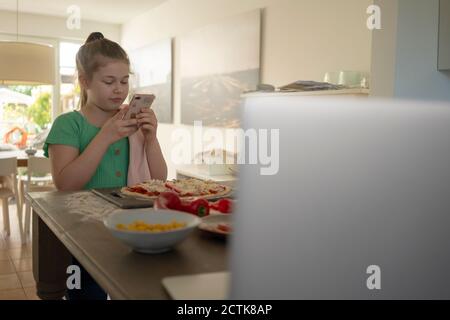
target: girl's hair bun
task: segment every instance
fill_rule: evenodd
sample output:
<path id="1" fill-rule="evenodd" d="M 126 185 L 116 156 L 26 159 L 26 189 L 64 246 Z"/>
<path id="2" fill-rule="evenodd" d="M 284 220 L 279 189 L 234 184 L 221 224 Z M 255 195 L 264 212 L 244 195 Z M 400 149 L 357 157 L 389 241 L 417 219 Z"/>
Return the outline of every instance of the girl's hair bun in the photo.
<path id="1" fill-rule="evenodd" d="M 85 44 L 92 42 L 96 40 L 100 40 L 104 39 L 104 37 L 102 33 L 100 32 L 92 32 L 88 37 L 86 40 Z"/>

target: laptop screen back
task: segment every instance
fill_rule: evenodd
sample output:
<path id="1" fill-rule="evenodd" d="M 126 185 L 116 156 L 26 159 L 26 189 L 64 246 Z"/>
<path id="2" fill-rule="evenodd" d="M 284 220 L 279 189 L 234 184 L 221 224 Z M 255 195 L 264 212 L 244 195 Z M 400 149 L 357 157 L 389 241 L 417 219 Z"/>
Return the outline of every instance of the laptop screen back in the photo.
<path id="1" fill-rule="evenodd" d="M 261 161 L 255 165 L 245 164 L 240 167 L 239 201 L 234 220 L 234 234 L 231 244 L 231 298 L 244 299 L 450 299 L 450 293 L 450 183 L 450 105 L 423 103 L 415 101 L 387 101 L 381 100 L 312 98 L 273 95 L 246 98 L 244 102 L 244 130 L 279 130 L 279 168 L 277 174 L 261 175 Z"/>

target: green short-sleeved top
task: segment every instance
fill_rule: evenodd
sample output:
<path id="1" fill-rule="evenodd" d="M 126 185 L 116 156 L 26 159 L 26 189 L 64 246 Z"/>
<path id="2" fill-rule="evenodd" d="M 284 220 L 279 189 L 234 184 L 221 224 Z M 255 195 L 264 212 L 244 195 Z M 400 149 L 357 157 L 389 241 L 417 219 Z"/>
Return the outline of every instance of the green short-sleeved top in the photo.
<path id="1" fill-rule="evenodd" d="M 71 146 L 77 148 L 81 154 L 87 147 L 101 129 L 89 123 L 85 117 L 77 111 L 67 113 L 63 114 L 57 117 L 54 122 L 44 145 L 44 155 L 48 158 L 48 146 L 51 144 L 58 144 Z M 128 138 L 124 138 L 110 145 L 107 151 L 104 155 L 95 173 L 83 189 L 102 188 L 109 188 L 126 186 L 129 161 L 129 143 Z"/>

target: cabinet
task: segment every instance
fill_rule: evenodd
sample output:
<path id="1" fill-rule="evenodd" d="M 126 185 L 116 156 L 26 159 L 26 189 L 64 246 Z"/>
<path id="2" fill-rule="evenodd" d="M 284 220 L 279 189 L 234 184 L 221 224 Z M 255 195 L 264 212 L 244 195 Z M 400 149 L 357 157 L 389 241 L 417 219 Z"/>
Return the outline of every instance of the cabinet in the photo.
<path id="1" fill-rule="evenodd" d="M 439 0 L 439 23 L 438 52 L 438 70 L 450 70 L 450 0 Z"/>

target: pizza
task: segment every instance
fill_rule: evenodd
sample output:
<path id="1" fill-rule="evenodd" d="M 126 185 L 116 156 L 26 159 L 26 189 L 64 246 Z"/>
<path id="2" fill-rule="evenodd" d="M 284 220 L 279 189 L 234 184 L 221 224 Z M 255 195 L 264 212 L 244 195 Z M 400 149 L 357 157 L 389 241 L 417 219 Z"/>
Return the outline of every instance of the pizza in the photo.
<path id="1" fill-rule="evenodd" d="M 188 179 L 183 179 L 167 181 L 157 180 L 149 180 L 130 187 L 124 187 L 120 190 L 122 194 L 139 198 L 148 199 L 156 199 L 160 193 L 170 191 L 177 193 L 180 198 L 190 198 L 199 197 L 207 199 L 210 198 L 215 198 L 227 195 L 231 192 L 231 188 L 220 184 L 210 180 L 205 181 L 192 178 Z"/>

